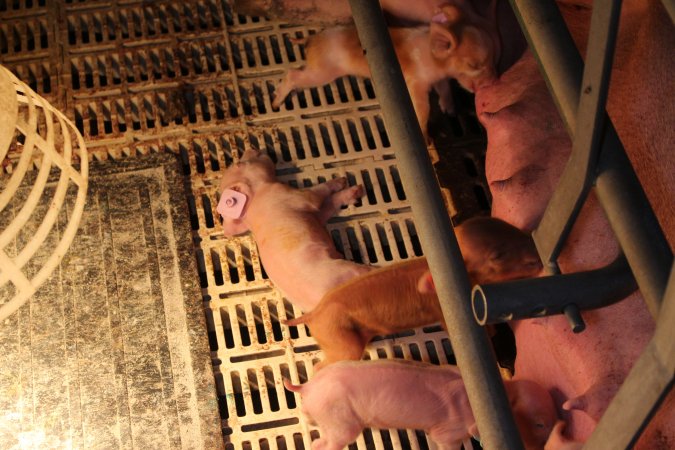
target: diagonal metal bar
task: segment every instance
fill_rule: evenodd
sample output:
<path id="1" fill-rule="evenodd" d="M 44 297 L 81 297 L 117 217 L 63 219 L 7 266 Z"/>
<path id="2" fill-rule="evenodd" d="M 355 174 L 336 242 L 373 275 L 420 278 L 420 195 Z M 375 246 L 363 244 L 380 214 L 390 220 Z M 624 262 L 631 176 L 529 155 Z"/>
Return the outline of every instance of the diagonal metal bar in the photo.
<path id="1" fill-rule="evenodd" d="M 409 96 L 404 94 L 407 90 L 378 0 L 350 0 L 354 21 L 371 70 L 375 88 L 394 147 L 402 181 L 409 196 L 421 243 L 430 265 L 456 359 L 462 375 L 480 434 L 486 448 L 513 449 L 523 448 L 485 330 L 475 323 L 471 309 L 469 280 L 450 222 Z"/>
<path id="2" fill-rule="evenodd" d="M 673 255 L 663 233 L 621 144 L 611 121 L 605 119 L 606 129 L 598 166 L 598 177 L 596 181 L 596 193 L 633 272 L 639 287 L 652 314 L 656 315 L 660 307 L 673 259 Z M 542 72 L 569 132 L 576 130 L 577 110 L 583 63 L 554 1 L 510 0 L 529 43 L 539 61 Z"/>
<path id="3" fill-rule="evenodd" d="M 543 261 L 548 264 L 554 264 L 586 198 L 595 177 L 595 166 L 597 162 L 601 139 L 604 130 L 605 109 L 621 5 L 621 0 L 595 0 L 593 9 L 581 93 L 578 106 L 577 119 L 572 152 L 557 187 L 533 236 Z"/>
<path id="4" fill-rule="evenodd" d="M 671 270 L 667 289 L 657 323 L 655 334 L 631 370 L 629 374 L 585 445 L 584 448 L 628 449 L 633 447 L 649 421 L 673 386 L 675 371 L 675 303 L 675 265 Z"/>
<path id="5" fill-rule="evenodd" d="M 670 17 L 673 22 L 675 23 L 675 0 L 662 0 L 662 2 Z"/>

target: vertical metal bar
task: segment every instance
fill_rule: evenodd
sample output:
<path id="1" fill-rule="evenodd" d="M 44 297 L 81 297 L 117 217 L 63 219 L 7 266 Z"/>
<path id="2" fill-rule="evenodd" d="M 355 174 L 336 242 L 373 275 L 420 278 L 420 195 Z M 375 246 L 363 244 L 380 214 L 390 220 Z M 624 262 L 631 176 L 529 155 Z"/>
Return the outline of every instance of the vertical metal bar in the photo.
<path id="1" fill-rule="evenodd" d="M 533 235 L 543 261 L 548 264 L 554 264 L 585 200 L 595 177 L 595 166 L 597 162 L 602 132 L 604 131 L 605 107 L 621 5 L 621 0 L 595 0 L 593 9 L 583 77 L 581 95 L 579 101 L 572 153 L 553 195 L 547 206 L 541 221 Z"/>
<path id="2" fill-rule="evenodd" d="M 670 278 L 662 307 L 657 323 L 655 334 L 635 364 L 584 447 L 589 448 L 626 449 L 633 448 L 639 437 L 658 407 L 672 388 L 675 374 L 675 306 L 675 265 L 670 271 Z"/>
<path id="3" fill-rule="evenodd" d="M 379 4 L 376 0 L 350 0 L 355 23 L 370 67 L 378 99 L 382 106 L 384 118 L 394 146 L 402 180 L 410 200 L 421 243 L 430 265 L 454 352 L 464 381 L 480 434 L 486 448 L 515 449 L 523 448 L 485 330 L 474 322 L 470 300 L 470 285 L 456 239 L 453 231 L 409 96 L 404 94 L 407 90 Z"/>
<path id="4" fill-rule="evenodd" d="M 675 1 L 673 0 L 662 0 L 662 2 L 670 17 L 673 22 L 675 23 Z"/>
<path id="5" fill-rule="evenodd" d="M 606 127 L 598 168 L 599 174 L 596 183 L 598 197 L 628 261 L 651 313 L 655 315 L 660 307 L 673 258 L 672 252 L 634 172 L 622 147 L 611 121 L 605 119 Z M 510 0 L 516 14 L 531 47 L 539 61 L 541 69 L 552 93 L 568 131 L 576 129 L 577 119 L 576 115 L 583 64 L 555 2 L 535 0 Z"/>

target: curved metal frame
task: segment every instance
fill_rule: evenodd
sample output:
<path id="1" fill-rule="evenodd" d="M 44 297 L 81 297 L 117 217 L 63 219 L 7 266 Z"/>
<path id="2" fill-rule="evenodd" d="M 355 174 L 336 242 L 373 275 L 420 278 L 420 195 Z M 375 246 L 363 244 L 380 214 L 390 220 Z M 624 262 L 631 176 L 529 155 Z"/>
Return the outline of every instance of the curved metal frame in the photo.
<path id="1" fill-rule="evenodd" d="M 0 234 L 0 287 L 11 281 L 16 292 L 12 298 L 0 306 L 0 322 L 12 314 L 27 300 L 50 275 L 61 261 L 76 234 L 85 204 L 88 181 L 88 158 L 84 139 L 72 123 L 61 113 L 12 74 L 9 70 L 0 66 L 0 82 L 10 83 L 17 95 L 15 128 L 24 138 L 22 152 L 9 180 L 0 193 L 0 212 L 7 207 L 21 185 L 32 163 L 40 165 L 30 192 L 18 213 Z M 59 241 L 37 274 L 31 280 L 22 270 L 44 243 L 57 221 L 59 213 L 63 209 L 67 191 L 73 183 L 78 189 L 71 214 Z M 33 236 L 15 257 L 9 256 L 5 248 L 13 242 L 35 211 L 45 193 L 50 173 L 54 166 L 60 170 L 60 175 L 46 213 Z M 17 145 L 17 132 L 7 147 L 0 150 L 3 160 L 11 145 Z M 69 163 L 75 157 L 79 158 L 80 164 L 79 171 Z M 38 130 L 41 123 L 45 124 L 45 130 Z M 10 114 L 14 111 L 4 111 Z"/>

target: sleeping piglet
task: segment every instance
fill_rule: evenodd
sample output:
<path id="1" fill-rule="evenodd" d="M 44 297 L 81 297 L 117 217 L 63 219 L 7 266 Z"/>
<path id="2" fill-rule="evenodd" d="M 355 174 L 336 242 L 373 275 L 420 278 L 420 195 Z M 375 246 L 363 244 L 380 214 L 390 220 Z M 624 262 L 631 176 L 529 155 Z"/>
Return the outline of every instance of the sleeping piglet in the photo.
<path id="1" fill-rule="evenodd" d="M 386 335 L 442 321 L 443 315 L 429 273 L 426 258 L 416 258 L 381 268 L 374 269 L 328 291 L 316 308 L 298 318 L 286 321 L 289 326 L 307 324 L 313 336 L 324 353 L 325 359 L 316 368 L 341 360 L 356 360 L 361 359 L 365 346 L 375 335 Z M 507 223 L 497 219 L 481 217 L 468 220 L 455 229 L 472 283 L 485 283 L 536 276 L 541 270 L 542 266 L 532 240 L 529 236 Z"/>
<path id="2" fill-rule="evenodd" d="M 482 85 L 496 80 L 496 64 L 499 52 L 499 39 L 490 20 L 483 18 L 474 12 L 470 4 L 463 0 L 456 0 L 451 4 L 444 5 L 432 20 L 431 26 L 424 26 L 408 28 L 391 28 L 390 33 L 421 128 L 425 132 L 429 114 L 428 93 L 435 84 L 449 78 L 456 78 L 463 87 L 472 91 Z M 354 25 L 327 29 L 307 39 L 305 68 L 288 70 L 284 79 L 277 88 L 272 106 L 277 109 L 293 89 L 320 86 L 345 75 L 370 76 L 370 70 Z"/>
<path id="3" fill-rule="evenodd" d="M 312 450 L 341 450 L 358 436 L 365 427 L 408 429 L 422 429 L 438 446 L 439 450 L 459 449 L 462 442 L 478 432 L 459 370 L 454 366 L 437 366 L 401 360 L 380 360 L 376 361 L 343 361 L 325 368 L 319 372 L 307 383 L 297 386 L 285 379 L 284 384 L 288 390 L 301 393 L 302 399 L 302 411 L 311 423 L 316 424 L 321 429 L 321 437 L 312 443 Z M 514 417 L 527 449 L 542 449 L 556 420 L 556 412 L 550 395 L 536 383 L 523 381 L 504 381 Z"/>
<path id="4" fill-rule="evenodd" d="M 238 163 L 225 170 L 220 186 L 222 196 L 217 209 L 223 218 L 222 226 L 226 236 L 236 235 L 251 230 L 258 246 L 261 260 L 269 277 L 291 302 L 305 311 L 311 310 L 329 290 L 358 275 L 368 272 L 372 268 L 345 260 L 336 249 L 324 225 L 343 205 L 352 204 L 364 194 L 362 186 L 347 187 L 346 178 L 337 178 L 306 189 L 294 189 L 276 180 L 273 160 L 259 151 L 250 149 L 245 152 Z"/>

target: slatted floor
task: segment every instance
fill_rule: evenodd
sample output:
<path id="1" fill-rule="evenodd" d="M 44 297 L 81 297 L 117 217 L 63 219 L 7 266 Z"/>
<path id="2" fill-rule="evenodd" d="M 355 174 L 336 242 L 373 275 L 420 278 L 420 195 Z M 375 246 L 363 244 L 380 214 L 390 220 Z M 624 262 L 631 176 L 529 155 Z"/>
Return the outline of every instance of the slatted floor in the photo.
<path id="1" fill-rule="evenodd" d="M 308 35 L 316 29 L 237 15 L 225 0 L 142 1 L 126 0 L 0 1 L 0 61 L 70 117 L 85 137 L 92 160 L 143 158 L 156 153 L 173 153 L 182 166 L 198 277 L 205 314 L 224 442 L 227 449 L 307 449 L 318 432 L 303 419 L 298 406 L 299 398 L 282 388 L 282 376 L 301 382 L 312 376 L 312 364 L 322 356 L 304 328 L 284 327 L 279 321 L 300 314 L 268 280 L 251 236 L 224 238 L 216 211 L 221 172 L 245 149 L 256 146 L 275 159 L 279 178 L 294 187 L 308 187 L 336 176 L 346 176 L 351 184 L 364 184 L 367 193 L 359 203 L 341 211 L 327 226 L 336 246 L 348 258 L 362 263 L 384 265 L 422 254 L 409 203 L 396 166 L 395 142 L 390 142 L 371 81 L 348 76 L 325 86 L 297 92 L 277 112 L 270 107 L 274 89 L 289 67 L 300 67 L 304 57 L 303 48 L 289 39 Z M 449 209 L 457 221 L 487 209 L 489 200 L 483 174 L 484 138 L 474 116 L 460 108 L 455 116 L 435 114 L 433 126 L 442 161 L 437 166 L 440 178 L 450 181 Z M 406 358 L 442 364 L 454 362 L 448 336 L 437 326 L 376 340 L 367 348 L 368 358 Z M 366 430 L 352 449 L 428 449 L 425 435 L 418 431 Z"/>

